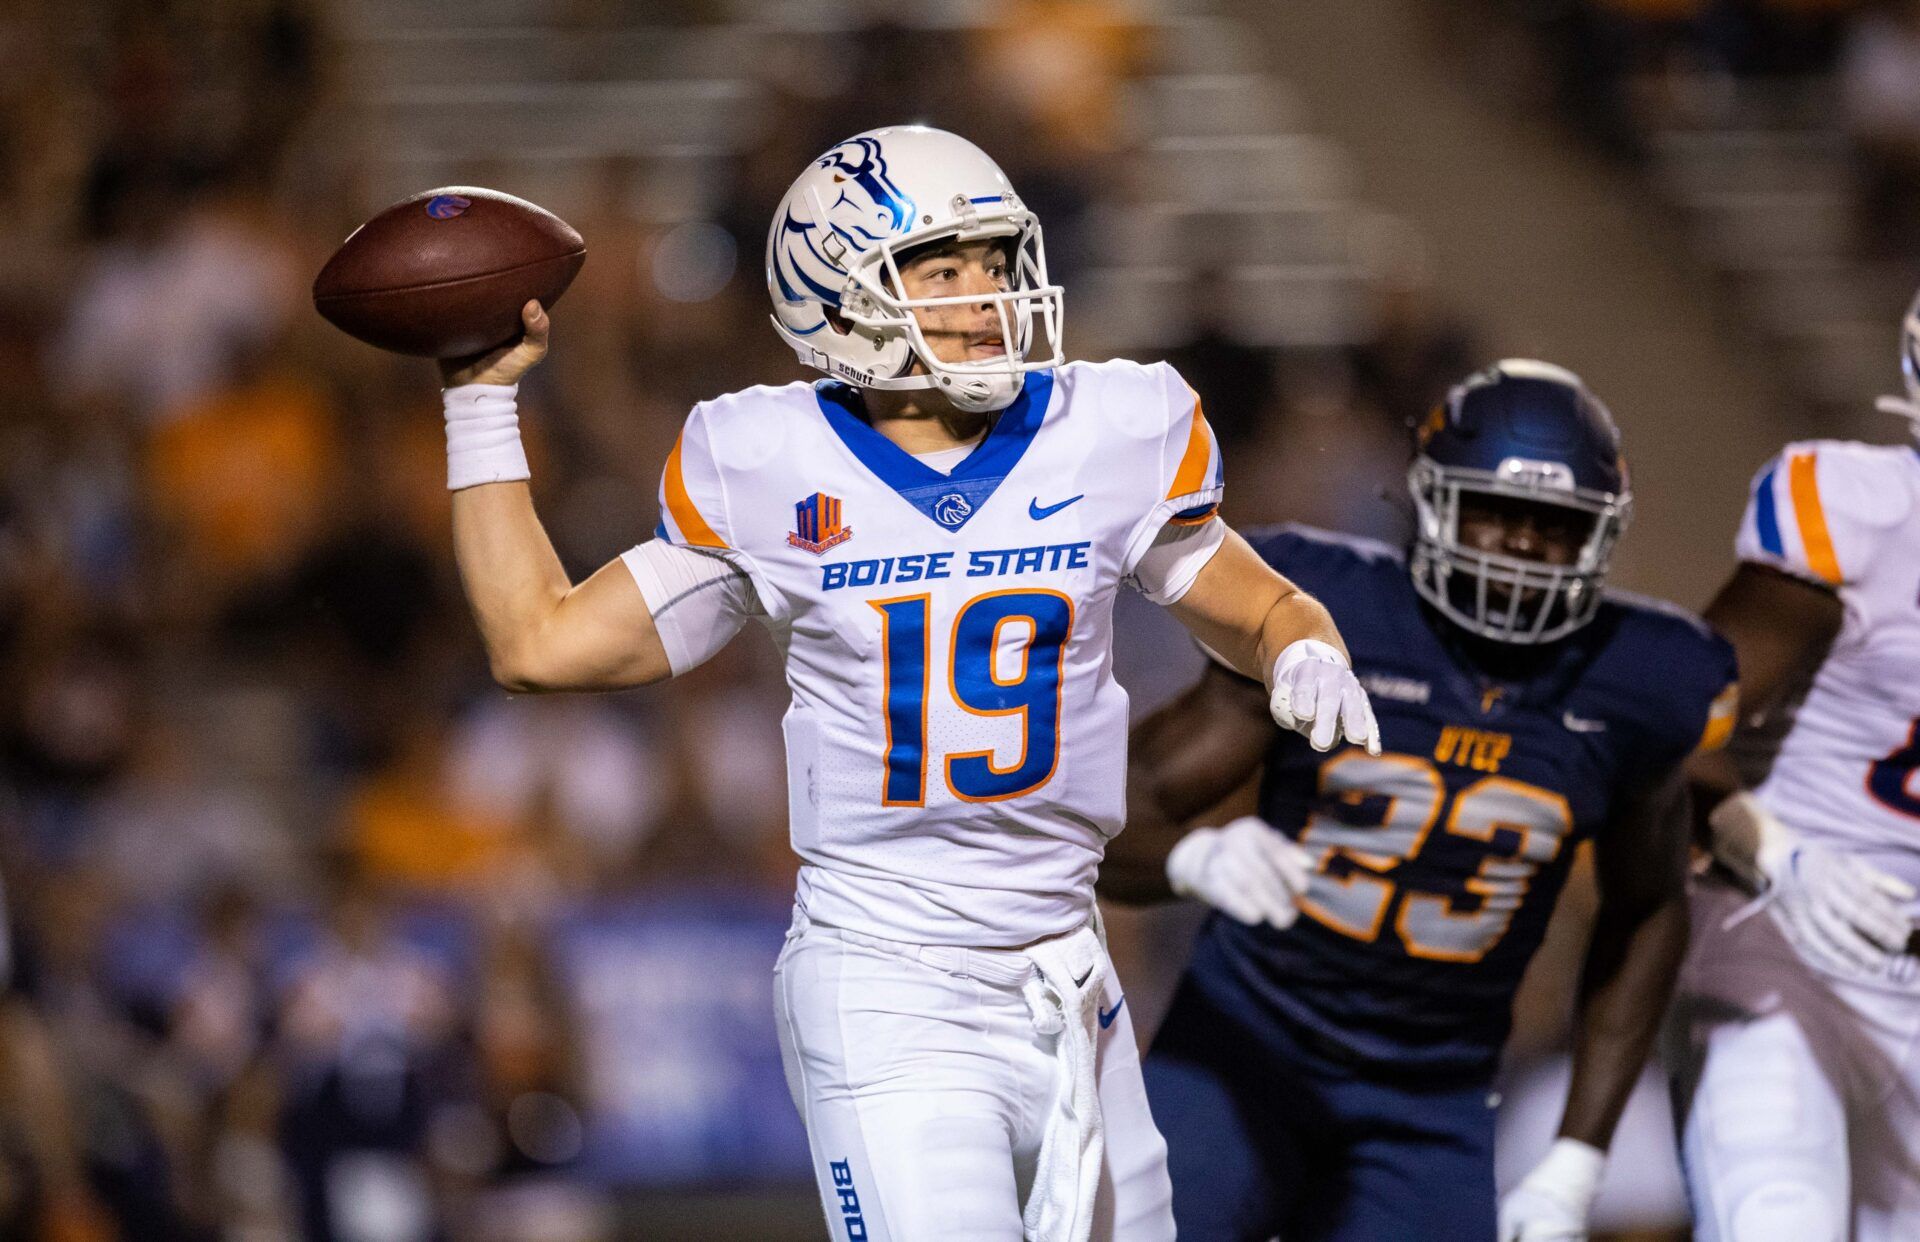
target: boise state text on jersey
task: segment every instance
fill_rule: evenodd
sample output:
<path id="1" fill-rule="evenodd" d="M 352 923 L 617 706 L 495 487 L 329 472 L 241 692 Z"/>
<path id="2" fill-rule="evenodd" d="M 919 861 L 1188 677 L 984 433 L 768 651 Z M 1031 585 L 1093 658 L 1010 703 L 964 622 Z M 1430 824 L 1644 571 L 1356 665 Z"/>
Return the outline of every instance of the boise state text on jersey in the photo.
<path id="1" fill-rule="evenodd" d="M 815 923 L 912 943 L 1004 946 L 1067 933 L 1087 920 L 1098 861 L 1122 822 L 1128 698 L 1111 673 L 1112 600 L 1169 521 L 1205 519 L 1223 497 L 1223 463 L 1196 396 L 1169 366 L 1078 362 L 1030 372 L 983 440 L 951 470 L 938 471 L 895 445 L 859 416 L 857 394 L 839 382 L 752 389 L 696 406 L 662 477 L 662 538 L 724 556 L 751 578 L 768 626 L 785 655 L 793 702 L 786 716 L 790 829 L 802 866 L 798 905 Z"/>
<path id="2" fill-rule="evenodd" d="M 1314 853 L 1318 866 L 1298 923 L 1284 932 L 1212 915 L 1196 948 L 1189 980 L 1223 1009 L 1252 1021 L 1274 1011 L 1335 1055 L 1371 1063 L 1483 1072 L 1493 1064 L 1508 1031 L 1511 998 L 1541 938 L 1579 843 L 1601 830 L 1619 797 L 1641 774 L 1664 771 L 1699 745 L 1721 741 L 1733 724 L 1734 657 L 1730 645 L 1679 610 L 1610 593 L 1591 625 L 1541 653 L 1538 670 L 1522 682 L 1490 683 L 1443 638 L 1449 627 L 1423 610 L 1399 552 L 1382 544 L 1290 527 L 1249 537 L 1263 558 L 1330 608 L 1370 693 L 1386 750 L 1376 758 L 1355 747 L 1321 756 L 1294 735 L 1277 735 L 1259 795 L 1262 816 Z"/>

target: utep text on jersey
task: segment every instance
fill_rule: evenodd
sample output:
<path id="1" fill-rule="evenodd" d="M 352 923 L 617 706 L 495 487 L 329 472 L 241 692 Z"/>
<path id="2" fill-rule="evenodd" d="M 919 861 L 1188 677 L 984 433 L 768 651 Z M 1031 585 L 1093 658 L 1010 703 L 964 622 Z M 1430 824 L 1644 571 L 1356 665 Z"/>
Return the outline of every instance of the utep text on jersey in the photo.
<path id="1" fill-rule="evenodd" d="M 1734 723 L 1734 658 L 1730 645 L 1679 610 L 1610 593 L 1591 625 L 1537 653 L 1540 661 L 1522 681 L 1488 682 L 1445 638 L 1451 627 L 1424 613 L 1399 552 L 1382 544 L 1288 526 L 1249 537 L 1266 561 L 1326 604 L 1340 626 L 1380 723 L 1385 752 L 1376 758 L 1356 748 L 1320 755 L 1295 736 L 1275 736 L 1260 793 L 1260 813 L 1315 855 L 1317 869 L 1297 923 L 1283 932 L 1213 914 L 1196 948 L 1189 980 L 1224 1010 L 1256 1023 L 1271 1010 L 1335 1056 L 1364 1062 L 1484 1073 L 1494 1064 L 1507 1033 L 1512 996 L 1540 940 L 1579 843 L 1599 830 L 1636 774 L 1666 769 L 1701 744 L 1722 742 Z"/>

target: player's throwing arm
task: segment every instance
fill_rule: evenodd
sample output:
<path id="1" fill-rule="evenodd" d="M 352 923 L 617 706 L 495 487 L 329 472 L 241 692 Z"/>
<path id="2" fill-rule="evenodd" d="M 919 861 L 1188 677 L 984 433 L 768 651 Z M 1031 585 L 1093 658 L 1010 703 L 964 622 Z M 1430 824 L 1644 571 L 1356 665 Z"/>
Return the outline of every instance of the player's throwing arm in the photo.
<path id="1" fill-rule="evenodd" d="M 615 689 L 657 682 L 672 674 L 668 654 L 647 604 L 627 567 L 613 561 L 579 585 L 572 584 L 536 514 L 527 482 L 529 470 L 518 432 L 515 398 L 519 381 L 548 351 L 552 323 L 537 301 L 523 308 L 524 338 L 477 360 L 442 362 L 455 555 L 465 590 L 485 643 L 494 677 L 514 691 Z M 726 565 L 715 561 L 715 576 L 726 576 Z"/>
<path id="2" fill-rule="evenodd" d="M 611 565 L 576 587 L 570 582 L 532 506 L 516 408 L 517 383 L 547 352 L 550 328 L 546 309 L 562 295 L 585 260 L 586 246 L 576 230 L 532 203 L 496 191 L 458 186 L 417 194 L 381 212 L 347 239 L 315 279 L 315 309 L 344 331 L 383 350 L 441 359 L 456 559 L 497 680 L 513 690 L 610 689 L 656 681 L 670 674 L 669 657 L 643 598 L 628 570 Z M 712 573 L 724 579 L 727 567 L 715 564 Z"/>

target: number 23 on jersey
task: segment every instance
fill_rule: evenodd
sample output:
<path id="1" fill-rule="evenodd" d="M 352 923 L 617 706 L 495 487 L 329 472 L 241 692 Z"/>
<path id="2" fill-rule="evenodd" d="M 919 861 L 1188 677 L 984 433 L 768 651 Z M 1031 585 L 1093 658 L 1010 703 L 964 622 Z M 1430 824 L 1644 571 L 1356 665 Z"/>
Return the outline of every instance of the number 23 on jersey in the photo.
<path id="1" fill-rule="evenodd" d="M 1002 765 L 993 748 L 943 755 L 941 765 L 947 787 L 956 798 L 971 802 L 1000 801 L 1035 792 L 1051 779 L 1057 766 L 1065 651 L 1074 623 L 1074 606 L 1067 596 L 1056 591 L 1023 589 L 985 593 L 963 603 L 952 618 L 944 691 L 959 708 L 975 716 L 1017 719 L 1020 745 L 1010 763 Z M 868 602 L 881 616 L 885 747 L 882 801 L 887 806 L 924 806 L 927 778 L 927 704 L 932 688 L 932 596 L 922 594 Z"/>
<path id="2" fill-rule="evenodd" d="M 1406 889 L 1394 926 L 1407 954 L 1423 959 L 1469 963 L 1481 960 L 1502 938 L 1539 868 L 1553 861 L 1574 825 L 1569 804 L 1559 793 L 1505 777 L 1485 776 L 1450 794 L 1436 765 L 1423 758 L 1391 753 L 1373 757 L 1352 749 L 1328 761 L 1320 770 L 1320 795 L 1353 809 L 1339 817 L 1315 812 L 1298 839 L 1314 856 L 1318 867 L 1302 910 L 1331 930 L 1368 943 L 1378 939 L 1397 894 Z M 1459 894 L 1423 891 L 1417 875 L 1404 885 L 1384 875 L 1417 858 L 1437 828 L 1448 836 L 1486 844 L 1486 854 Z"/>

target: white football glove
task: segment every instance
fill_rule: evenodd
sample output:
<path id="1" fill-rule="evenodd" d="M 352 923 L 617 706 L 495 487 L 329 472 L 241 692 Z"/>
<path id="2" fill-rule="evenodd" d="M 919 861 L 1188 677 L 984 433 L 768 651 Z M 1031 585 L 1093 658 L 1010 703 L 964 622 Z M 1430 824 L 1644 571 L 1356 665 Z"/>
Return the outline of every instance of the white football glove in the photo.
<path id="1" fill-rule="evenodd" d="M 1586 1242 L 1589 1218 L 1605 1164 L 1605 1153 L 1578 1139 L 1559 1137 L 1539 1163 L 1500 1200 L 1498 1211 L 1498 1242 Z"/>
<path id="2" fill-rule="evenodd" d="M 1762 893 L 1761 899 L 1784 934 L 1814 966 L 1839 974 L 1878 973 L 1890 966 L 1894 957 L 1903 952 L 1914 926 L 1903 904 L 1915 898 L 1914 887 L 1848 854 L 1800 838 L 1750 793 L 1742 792 L 1724 800 L 1709 816 L 1716 858 Z"/>
<path id="3" fill-rule="evenodd" d="M 1332 645 L 1309 638 L 1293 642 L 1276 657 L 1270 681 L 1270 712 L 1277 725 L 1306 735 L 1315 750 L 1328 751 L 1340 736 L 1376 755 L 1381 751 L 1378 726 L 1366 694 L 1342 653 Z"/>
<path id="4" fill-rule="evenodd" d="M 1306 892 L 1314 869 L 1309 853 L 1258 816 L 1240 817 L 1222 828 L 1202 827 L 1187 834 L 1175 845 L 1166 862 L 1166 871 L 1173 890 L 1179 895 L 1198 899 L 1249 925 L 1268 923 L 1279 929 L 1288 927 L 1298 918 L 1300 897 Z"/>

